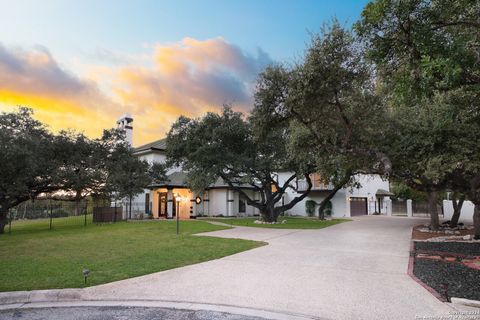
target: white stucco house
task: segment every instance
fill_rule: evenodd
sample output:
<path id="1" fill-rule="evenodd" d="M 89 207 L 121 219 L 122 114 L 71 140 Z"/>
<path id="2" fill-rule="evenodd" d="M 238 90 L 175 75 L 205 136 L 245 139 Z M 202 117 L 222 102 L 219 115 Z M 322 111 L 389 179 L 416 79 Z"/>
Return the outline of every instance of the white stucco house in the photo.
<path id="1" fill-rule="evenodd" d="M 179 218 L 186 219 L 198 216 L 252 216 L 260 214 L 257 209 L 247 204 L 243 196 L 232 189 L 220 179 L 200 194 L 194 193 L 189 189 L 185 180 L 185 175 L 180 168 L 171 168 L 167 173 L 168 181 L 162 184 L 148 186 L 143 193 L 136 196 L 132 210 L 135 214 L 150 215 L 154 218 L 174 218 L 178 212 Z M 388 208 L 389 193 L 389 182 L 378 175 L 359 175 L 354 178 L 362 186 L 358 188 L 343 188 L 336 193 L 332 200 L 332 217 L 346 217 L 378 213 L 385 214 Z M 313 187 L 307 197 L 284 214 L 290 215 L 307 216 L 305 202 L 312 199 L 318 203 L 333 189 L 332 185 L 323 183 L 323 179 L 316 174 L 312 174 Z M 163 164 L 166 160 L 166 142 L 164 138 L 144 145 L 134 148 L 134 155 L 151 163 L 158 162 Z M 127 114 L 117 121 L 118 126 L 126 131 L 127 140 L 131 143 L 133 134 L 132 117 Z M 288 202 L 296 196 L 296 191 L 288 189 L 281 201 Z M 243 190 L 253 199 L 260 199 L 257 193 L 246 185 Z M 281 183 L 292 174 L 288 172 L 278 172 L 279 183 Z M 306 186 L 305 180 L 296 181 L 299 192 Z"/>

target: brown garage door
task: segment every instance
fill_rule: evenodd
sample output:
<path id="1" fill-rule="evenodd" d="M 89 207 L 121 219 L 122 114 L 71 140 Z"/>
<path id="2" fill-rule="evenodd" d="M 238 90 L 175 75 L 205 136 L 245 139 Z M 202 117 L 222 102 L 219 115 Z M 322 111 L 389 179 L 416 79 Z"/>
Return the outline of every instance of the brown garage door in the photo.
<path id="1" fill-rule="evenodd" d="M 350 210 L 351 216 L 367 215 L 367 198 L 355 197 L 351 197 L 350 200 Z"/>

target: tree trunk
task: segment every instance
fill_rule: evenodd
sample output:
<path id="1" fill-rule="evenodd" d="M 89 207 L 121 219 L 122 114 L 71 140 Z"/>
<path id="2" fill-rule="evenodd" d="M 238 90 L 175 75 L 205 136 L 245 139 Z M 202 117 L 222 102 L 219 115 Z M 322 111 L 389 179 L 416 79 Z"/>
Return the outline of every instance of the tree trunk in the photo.
<path id="1" fill-rule="evenodd" d="M 320 220 L 324 220 L 324 211 L 327 204 L 343 186 L 347 183 L 350 178 L 349 176 L 348 180 L 343 183 L 343 182 L 335 187 L 324 199 L 320 202 L 318 211 L 319 217 Z"/>
<path id="2" fill-rule="evenodd" d="M 324 220 L 324 211 L 327 204 L 335 195 L 339 190 L 349 182 L 353 174 L 353 172 L 349 170 L 350 171 L 347 171 L 343 179 L 337 184 L 336 185 L 333 190 L 330 191 L 326 198 L 321 201 L 319 207 L 318 211 L 320 220 Z"/>
<path id="3" fill-rule="evenodd" d="M 0 206 L 0 234 L 3 234 L 4 232 L 5 227 L 8 223 L 8 209 L 3 206 Z"/>
<path id="4" fill-rule="evenodd" d="M 465 199 L 465 195 L 461 194 L 459 198 L 457 191 L 456 193 L 455 191 L 452 196 L 453 214 L 450 223 L 450 227 L 453 228 L 457 226 L 461 212 L 462 207 Z"/>
<path id="5" fill-rule="evenodd" d="M 474 237 L 476 240 L 480 239 L 480 204 L 476 203 L 474 207 L 473 221 L 474 225 Z"/>
<path id="6" fill-rule="evenodd" d="M 132 196 L 130 196 L 129 199 L 129 218 L 131 221 L 132 217 Z"/>
<path id="7" fill-rule="evenodd" d="M 439 218 L 437 208 L 438 192 L 436 191 L 429 191 L 428 194 L 428 200 L 430 220 L 430 228 L 435 231 L 439 229 Z"/>
<path id="8" fill-rule="evenodd" d="M 320 205 L 318 210 L 319 220 L 325 220 L 325 216 L 324 211 L 326 205 L 326 201 L 322 206 L 323 200 L 320 204 Z"/>
<path id="9" fill-rule="evenodd" d="M 75 216 L 79 216 L 80 214 L 80 205 L 82 198 L 81 191 L 76 191 L 75 198 L 75 203 L 74 214 Z"/>
<path id="10" fill-rule="evenodd" d="M 265 208 L 265 210 L 262 210 L 261 213 L 263 221 L 268 222 L 276 222 L 277 220 L 278 214 L 276 213 L 274 205 L 267 205 Z"/>

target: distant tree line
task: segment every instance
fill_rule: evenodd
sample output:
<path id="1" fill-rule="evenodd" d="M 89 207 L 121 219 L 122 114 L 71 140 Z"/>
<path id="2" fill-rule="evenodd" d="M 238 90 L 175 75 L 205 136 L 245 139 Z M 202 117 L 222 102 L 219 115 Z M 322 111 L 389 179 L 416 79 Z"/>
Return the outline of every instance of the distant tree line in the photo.
<path id="1" fill-rule="evenodd" d="M 0 233 L 3 233 L 9 209 L 25 201 L 34 199 L 41 195 L 49 198 L 73 201 L 79 206 L 81 200 L 88 196 L 98 197 L 114 200 L 132 197 L 140 192 L 155 179 L 163 179 L 163 166 L 159 164 L 151 165 L 133 156 L 133 150 L 125 141 L 124 132 L 116 129 L 105 130 L 99 139 L 90 139 L 83 134 L 71 131 L 64 131 L 54 134 L 41 122 L 33 118 L 33 110 L 21 107 L 15 112 L 5 112 L 0 115 Z"/>

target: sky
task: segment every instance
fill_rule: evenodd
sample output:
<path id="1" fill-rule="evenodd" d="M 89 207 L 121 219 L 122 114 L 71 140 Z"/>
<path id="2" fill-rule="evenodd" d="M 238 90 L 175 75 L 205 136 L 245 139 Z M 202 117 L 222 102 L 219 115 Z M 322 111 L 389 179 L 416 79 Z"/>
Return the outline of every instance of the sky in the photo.
<path id="1" fill-rule="evenodd" d="M 252 107 L 256 76 L 270 63 L 293 63 L 301 57 L 312 32 L 316 32 L 335 17 L 346 27 L 358 19 L 367 1 L 361 0 L 328 1 L 324 0 L 154 0 L 118 1 L 98 0 L 0 0 L 0 111 L 9 112 L 21 105 L 33 108 L 36 118 L 48 124 L 52 130 L 71 129 L 82 132 L 93 138 L 100 136 L 103 129 L 112 128 L 119 117 L 128 112 L 134 119 L 134 145 L 138 146 L 164 137 L 173 122 L 181 115 L 197 117 L 208 111 L 218 111 L 223 104 L 230 104 L 237 110 L 248 112 Z"/>

